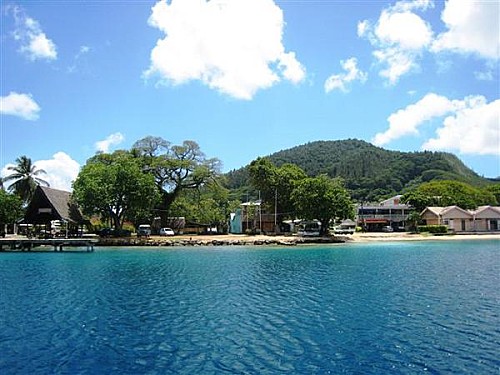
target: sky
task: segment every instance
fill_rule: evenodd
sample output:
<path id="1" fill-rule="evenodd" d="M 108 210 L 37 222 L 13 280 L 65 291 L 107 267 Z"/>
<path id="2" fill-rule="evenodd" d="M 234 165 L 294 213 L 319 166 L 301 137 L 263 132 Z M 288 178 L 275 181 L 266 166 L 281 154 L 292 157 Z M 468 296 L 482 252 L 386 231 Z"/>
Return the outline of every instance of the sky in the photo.
<path id="1" fill-rule="evenodd" d="M 193 139 L 208 158 L 220 158 L 225 172 L 245 166 L 258 157 L 317 140 L 361 139 L 392 151 L 445 151 L 455 153 L 466 165 L 484 177 L 500 177 L 500 110 L 499 61 L 500 57 L 499 2 L 495 0 L 402 1 L 276 0 L 163 0 L 1 1 L 0 154 L 0 166 L 3 177 L 18 157 L 25 155 L 47 172 L 45 179 L 55 188 L 69 190 L 81 167 L 96 153 L 131 148 L 134 142 L 149 135 L 161 137 L 175 145 Z"/>

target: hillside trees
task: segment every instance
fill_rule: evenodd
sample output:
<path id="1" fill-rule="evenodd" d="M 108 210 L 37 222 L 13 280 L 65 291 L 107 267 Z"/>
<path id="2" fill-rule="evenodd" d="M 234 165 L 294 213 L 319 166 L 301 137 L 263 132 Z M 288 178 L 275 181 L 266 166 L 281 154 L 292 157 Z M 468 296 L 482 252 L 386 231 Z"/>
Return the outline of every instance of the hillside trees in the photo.
<path id="1" fill-rule="evenodd" d="M 306 219 L 318 219 L 321 223 L 321 234 L 325 234 L 329 226 L 331 219 L 338 218 L 354 218 L 353 206 L 349 194 L 339 179 L 332 179 L 325 175 L 318 175 L 320 176 L 303 179 L 298 181 L 290 197 L 295 206 L 296 214 L 300 217 Z"/>
<path id="2" fill-rule="evenodd" d="M 485 189 L 477 188 L 465 183 L 457 181 L 444 180 L 442 181 L 433 181 L 422 184 L 415 189 L 403 195 L 402 200 L 409 203 L 419 211 L 423 210 L 426 206 L 447 206 L 456 205 L 464 209 L 474 209 L 482 205 L 495 205 L 497 202 L 495 195 L 491 192 Z"/>
<path id="3" fill-rule="evenodd" d="M 165 223 L 171 206 L 182 191 L 192 189 L 197 189 L 215 178 L 220 172 L 220 161 L 215 158 L 208 159 L 202 151 L 196 142 L 187 140 L 180 145 L 174 145 L 160 137 L 148 136 L 134 143 L 131 153 L 139 160 L 144 173 L 153 176 L 157 189 L 160 194 L 160 200 L 157 206 L 157 211 L 161 218 L 163 223 Z"/>
<path id="4" fill-rule="evenodd" d="M 115 230 L 121 230 L 125 219 L 132 219 L 140 217 L 147 217 L 151 214 L 151 210 L 160 197 L 156 187 L 153 175 L 142 173 L 141 166 L 137 159 L 131 153 L 124 151 L 117 151 L 112 154 L 98 154 L 88 160 L 85 166 L 83 167 L 73 185 L 73 196 L 81 207 L 83 212 L 89 216 L 98 213 L 103 217 L 111 219 Z"/>

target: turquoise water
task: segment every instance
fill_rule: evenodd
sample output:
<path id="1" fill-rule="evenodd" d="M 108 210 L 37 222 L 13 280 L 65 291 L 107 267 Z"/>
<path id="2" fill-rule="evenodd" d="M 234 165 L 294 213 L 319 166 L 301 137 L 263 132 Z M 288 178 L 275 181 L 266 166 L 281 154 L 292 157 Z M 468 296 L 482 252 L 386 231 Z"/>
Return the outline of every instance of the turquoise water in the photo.
<path id="1" fill-rule="evenodd" d="M 0 253 L 0 374 L 334 374 L 338 373 L 357 374 L 498 374 L 500 370 L 500 241 L 450 242 L 435 242 L 283 248 L 227 247 L 160 249 L 98 249 L 93 253 Z"/>

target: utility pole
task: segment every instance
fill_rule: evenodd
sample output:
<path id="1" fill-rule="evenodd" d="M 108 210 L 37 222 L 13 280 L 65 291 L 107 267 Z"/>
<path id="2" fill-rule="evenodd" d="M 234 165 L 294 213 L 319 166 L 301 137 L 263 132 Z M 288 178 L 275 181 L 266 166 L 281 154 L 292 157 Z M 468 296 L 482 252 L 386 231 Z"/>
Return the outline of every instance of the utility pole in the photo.
<path id="1" fill-rule="evenodd" d="M 277 230 L 277 188 L 275 188 L 275 204 L 274 221 L 275 233 L 279 232 Z"/>

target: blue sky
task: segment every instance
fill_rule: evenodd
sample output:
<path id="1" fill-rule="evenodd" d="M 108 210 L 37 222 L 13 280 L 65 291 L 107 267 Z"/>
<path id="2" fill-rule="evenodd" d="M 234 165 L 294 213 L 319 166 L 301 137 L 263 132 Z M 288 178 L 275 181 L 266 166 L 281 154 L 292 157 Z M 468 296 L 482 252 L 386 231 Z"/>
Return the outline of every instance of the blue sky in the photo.
<path id="1" fill-rule="evenodd" d="M 383 1 L 238 0 L 90 1 L 3 1 L 1 6 L 0 165 L 3 171 L 21 155 L 26 155 L 48 172 L 47 178 L 53 187 L 67 189 L 86 160 L 97 152 L 128 148 L 137 140 L 149 135 L 160 136 L 174 144 L 187 140 L 195 140 L 207 156 L 221 159 L 224 171 L 242 167 L 256 158 L 311 141 L 358 138 L 388 149 L 405 151 L 440 150 L 456 153 L 475 172 L 488 177 L 500 176 L 499 5 L 497 1 L 450 0 Z"/>

